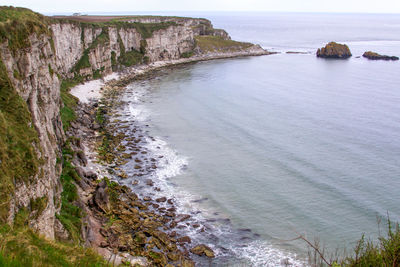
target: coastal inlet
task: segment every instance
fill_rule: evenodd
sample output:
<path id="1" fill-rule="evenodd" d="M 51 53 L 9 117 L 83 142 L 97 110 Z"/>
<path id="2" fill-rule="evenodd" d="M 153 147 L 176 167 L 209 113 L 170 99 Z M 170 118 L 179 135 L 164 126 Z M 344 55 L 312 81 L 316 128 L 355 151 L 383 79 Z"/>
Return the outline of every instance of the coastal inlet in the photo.
<path id="1" fill-rule="evenodd" d="M 156 225 L 154 231 L 160 231 L 166 233 L 171 243 L 176 245 L 183 255 L 188 256 L 201 266 L 207 266 L 212 263 L 218 265 L 229 263 L 233 266 L 243 264 L 255 265 L 248 256 L 249 252 L 259 250 L 260 254 L 269 251 L 263 257 L 263 262 L 270 265 L 281 265 L 283 261 L 289 263 L 296 263 L 299 267 L 303 263 L 297 260 L 295 254 L 279 252 L 276 248 L 264 244 L 260 239 L 260 235 L 247 228 L 235 228 L 227 215 L 217 210 L 203 210 L 202 204 L 207 203 L 208 199 L 185 191 L 170 179 L 176 176 L 183 175 L 190 160 L 179 154 L 161 137 L 150 135 L 151 121 L 151 111 L 145 107 L 152 93 L 149 82 L 154 82 L 161 77 L 168 74 L 168 70 L 164 69 L 138 78 L 131 83 L 127 82 L 112 82 L 108 84 L 103 92 L 104 97 L 100 103 L 98 112 L 104 120 L 101 142 L 99 144 L 99 155 L 103 162 L 107 162 L 107 170 L 112 179 L 132 189 L 138 196 L 149 218 L 145 220 Z M 152 249 L 151 242 L 145 247 Z M 153 236 L 153 232 L 149 231 L 148 235 Z M 162 252 L 163 246 L 157 247 Z M 177 70 L 184 67 L 173 67 Z"/>

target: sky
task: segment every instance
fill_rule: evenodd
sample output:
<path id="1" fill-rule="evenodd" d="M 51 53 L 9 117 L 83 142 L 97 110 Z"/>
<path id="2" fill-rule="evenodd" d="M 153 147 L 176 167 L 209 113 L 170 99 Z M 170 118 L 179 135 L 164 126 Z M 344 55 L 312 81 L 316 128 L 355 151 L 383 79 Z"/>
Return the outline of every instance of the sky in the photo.
<path id="1" fill-rule="evenodd" d="M 10 5 L 30 8 L 35 11 L 42 13 L 89 12 L 132 12 L 136 11 L 140 12 L 149 11 L 230 11 L 264 11 L 305 12 L 335 12 L 358 13 L 400 13 L 400 0 L 193 0 L 195 1 L 187 0 L 69 0 L 65 1 L 61 0 L 0 0 L 0 5 Z"/>

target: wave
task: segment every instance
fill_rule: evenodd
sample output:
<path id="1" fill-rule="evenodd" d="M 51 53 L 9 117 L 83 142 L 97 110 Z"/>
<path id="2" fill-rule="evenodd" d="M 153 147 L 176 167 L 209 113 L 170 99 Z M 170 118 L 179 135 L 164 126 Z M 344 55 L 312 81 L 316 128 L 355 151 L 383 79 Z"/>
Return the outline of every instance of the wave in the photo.
<path id="1" fill-rule="evenodd" d="M 220 212 L 208 210 L 202 204 L 208 200 L 202 196 L 190 193 L 174 183 L 172 177 L 187 174 L 186 170 L 189 163 L 189 158 L 180 154 L 175 150 L 161 137 L 150 135 L 146 127 L 151 119 L 151 112 L 146 106 L 145 99 L 150 90 L 146 83 L 135 83 L 128 86 L 123 99 L 124 104 L 119 108 L 119 112 L 130 127 L 128 135 L 143 136 L 142 145 L 149 157 L 156 161 L 157 168 L 143 176 L 125 179 L 121 182 L 131 187 L 133 180 L 140 179 L 143 184 L 149 179 L 154 183 L 154 187 L 141 187 L 139 191 L 133 187 L 136 193 L 142 196 L 150 196 L 154 198 L 165 197 L 173 200 L 178 214 L 187 214 L 191 216 L 184 225 L 183 229 L 175 229 L 178 233 L 190 236 L 194 243 L 204 243 L 208 245 L 214 250 L 216 257 L 213 263 L 218 266 L 241 266 L 305 266 L 304 262 L 298 259 L 295 254 L 277 247 L 265 240 L 261 240 L 259 235 L 252 233 L 250 229 L 235 229 L 226 215 L 218 216 Z M 133 165 L 128 163 L 124 168 L 127 173 L 134 173 Z M 209 264 L 200 257 L 194 256 L 200 266 Z M 189 225 L 198 224 L 202 226 L 194 228 Z"/>

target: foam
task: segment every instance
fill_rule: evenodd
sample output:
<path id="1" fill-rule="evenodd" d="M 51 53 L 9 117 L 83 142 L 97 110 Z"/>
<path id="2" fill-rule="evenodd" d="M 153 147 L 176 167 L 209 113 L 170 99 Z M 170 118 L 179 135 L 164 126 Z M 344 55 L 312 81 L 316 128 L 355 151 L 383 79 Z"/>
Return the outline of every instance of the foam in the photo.
<path id="1" fill-rule="evenodd" d="M 163 196 L 174 199 L 175 206 L 178 214 L 190 214 L 191 218 L 186 221 L 199 223 L 208 230 L 201 232 L 197 229 L 189 227 L 182 229 L 175 229 L 179 233 L 190 236 L 194 244 L 203 243 L 211 247 L 214 251 L 217 257 L 216 262 L 220 256 L 220 262 L 234 259 L 235 263 L 232 266 L 238 262 L 237 266 L 286 266 L 305 266 L 301 261 L 296 260 L 296 255 L 279 249 L 264 241 L 251 239 L 243 241 L 244 236 L 230 225 L 230 221 L 219 211 L 222 217 L 211 221 L 208 218 L 215 218 L 214 212 L 211 208 L 206 210 L 202 209 L 202 203 L 195 201 L 204 198 L 204 196 L 195 195 L 188 192 L 176 185 L 171 181 L 173 177 L 184 174 L 185 170 L 189 163 L 189 158 L 181 155 L 175 150 L 164 140 L 160 137 L 155 137 L 145 136 L 144 148 L 149 152 L 151 156 L 158 159 L 157 164 L 157 169 L 141 179 L 152 179 L 155 186 L 161 188 L 161 192 L 154 191 L 152 188 L 144 187 L 140 189 L 139 195 L 151 195 L 155 197 L 159 197 Z M 123 112 L 128 120 L 140 127 L 144 127 L 145 122 L 149 120 L 151 116 L 151 112 L 146 107 L 143 100 L 148 92 L 148 83 L 136 84 L 128 85 L 124 100 L 128 103 L 123 107 Z M 129 178 L 123 182 L 130 185 Z M 158 203 L 161 205 L 167 205 L 164 203 Z"/>

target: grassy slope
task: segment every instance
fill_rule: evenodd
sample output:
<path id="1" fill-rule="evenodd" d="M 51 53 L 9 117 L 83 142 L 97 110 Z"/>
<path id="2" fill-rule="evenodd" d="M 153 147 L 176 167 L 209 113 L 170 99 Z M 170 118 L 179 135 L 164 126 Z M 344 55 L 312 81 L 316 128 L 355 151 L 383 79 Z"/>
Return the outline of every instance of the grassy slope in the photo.
<path id="1" fill-rule="evenodd" d="M 9 47 L 13 53 L 19 49 L 29 47 L 30 45 L 28 38 L 29 35 L 34 32 L 41 34 L 42 33 L 49 33 L 48 24 L 49 19 L 43 16 L 28 9 L 23 8 L 19 8 L 0 6 L 0 42 L 8 41 Z"/>
<path id="2" fill-rule="evenodd" d="M 12 228 L 7 225 L 0 226 L 0 266 L 11 266 L 15 267 L 24 266 L 109 266 L 106 261 L 90 249 L 85 249 L 77 245 L 67 244 L 47 240 L 34 232 L 25 225 L 23 218 L 17 218 L 20 225 L 16 225 Z M 23 210 L 19 215 L 20 217 L 24 217 Z"/>
<path id="3" fill-rule="evenodd" d="M 202 52 L 216 52 L 220 51 L 229 52 L 241 51 L 242 50 L 248 48 L 252 46 L 252 44 L 250 43 L 239 42 L 231 40 L 225 40 L 218 36 L 196 36 L 195 38 L 197 46 L 201 49 Z"/>

